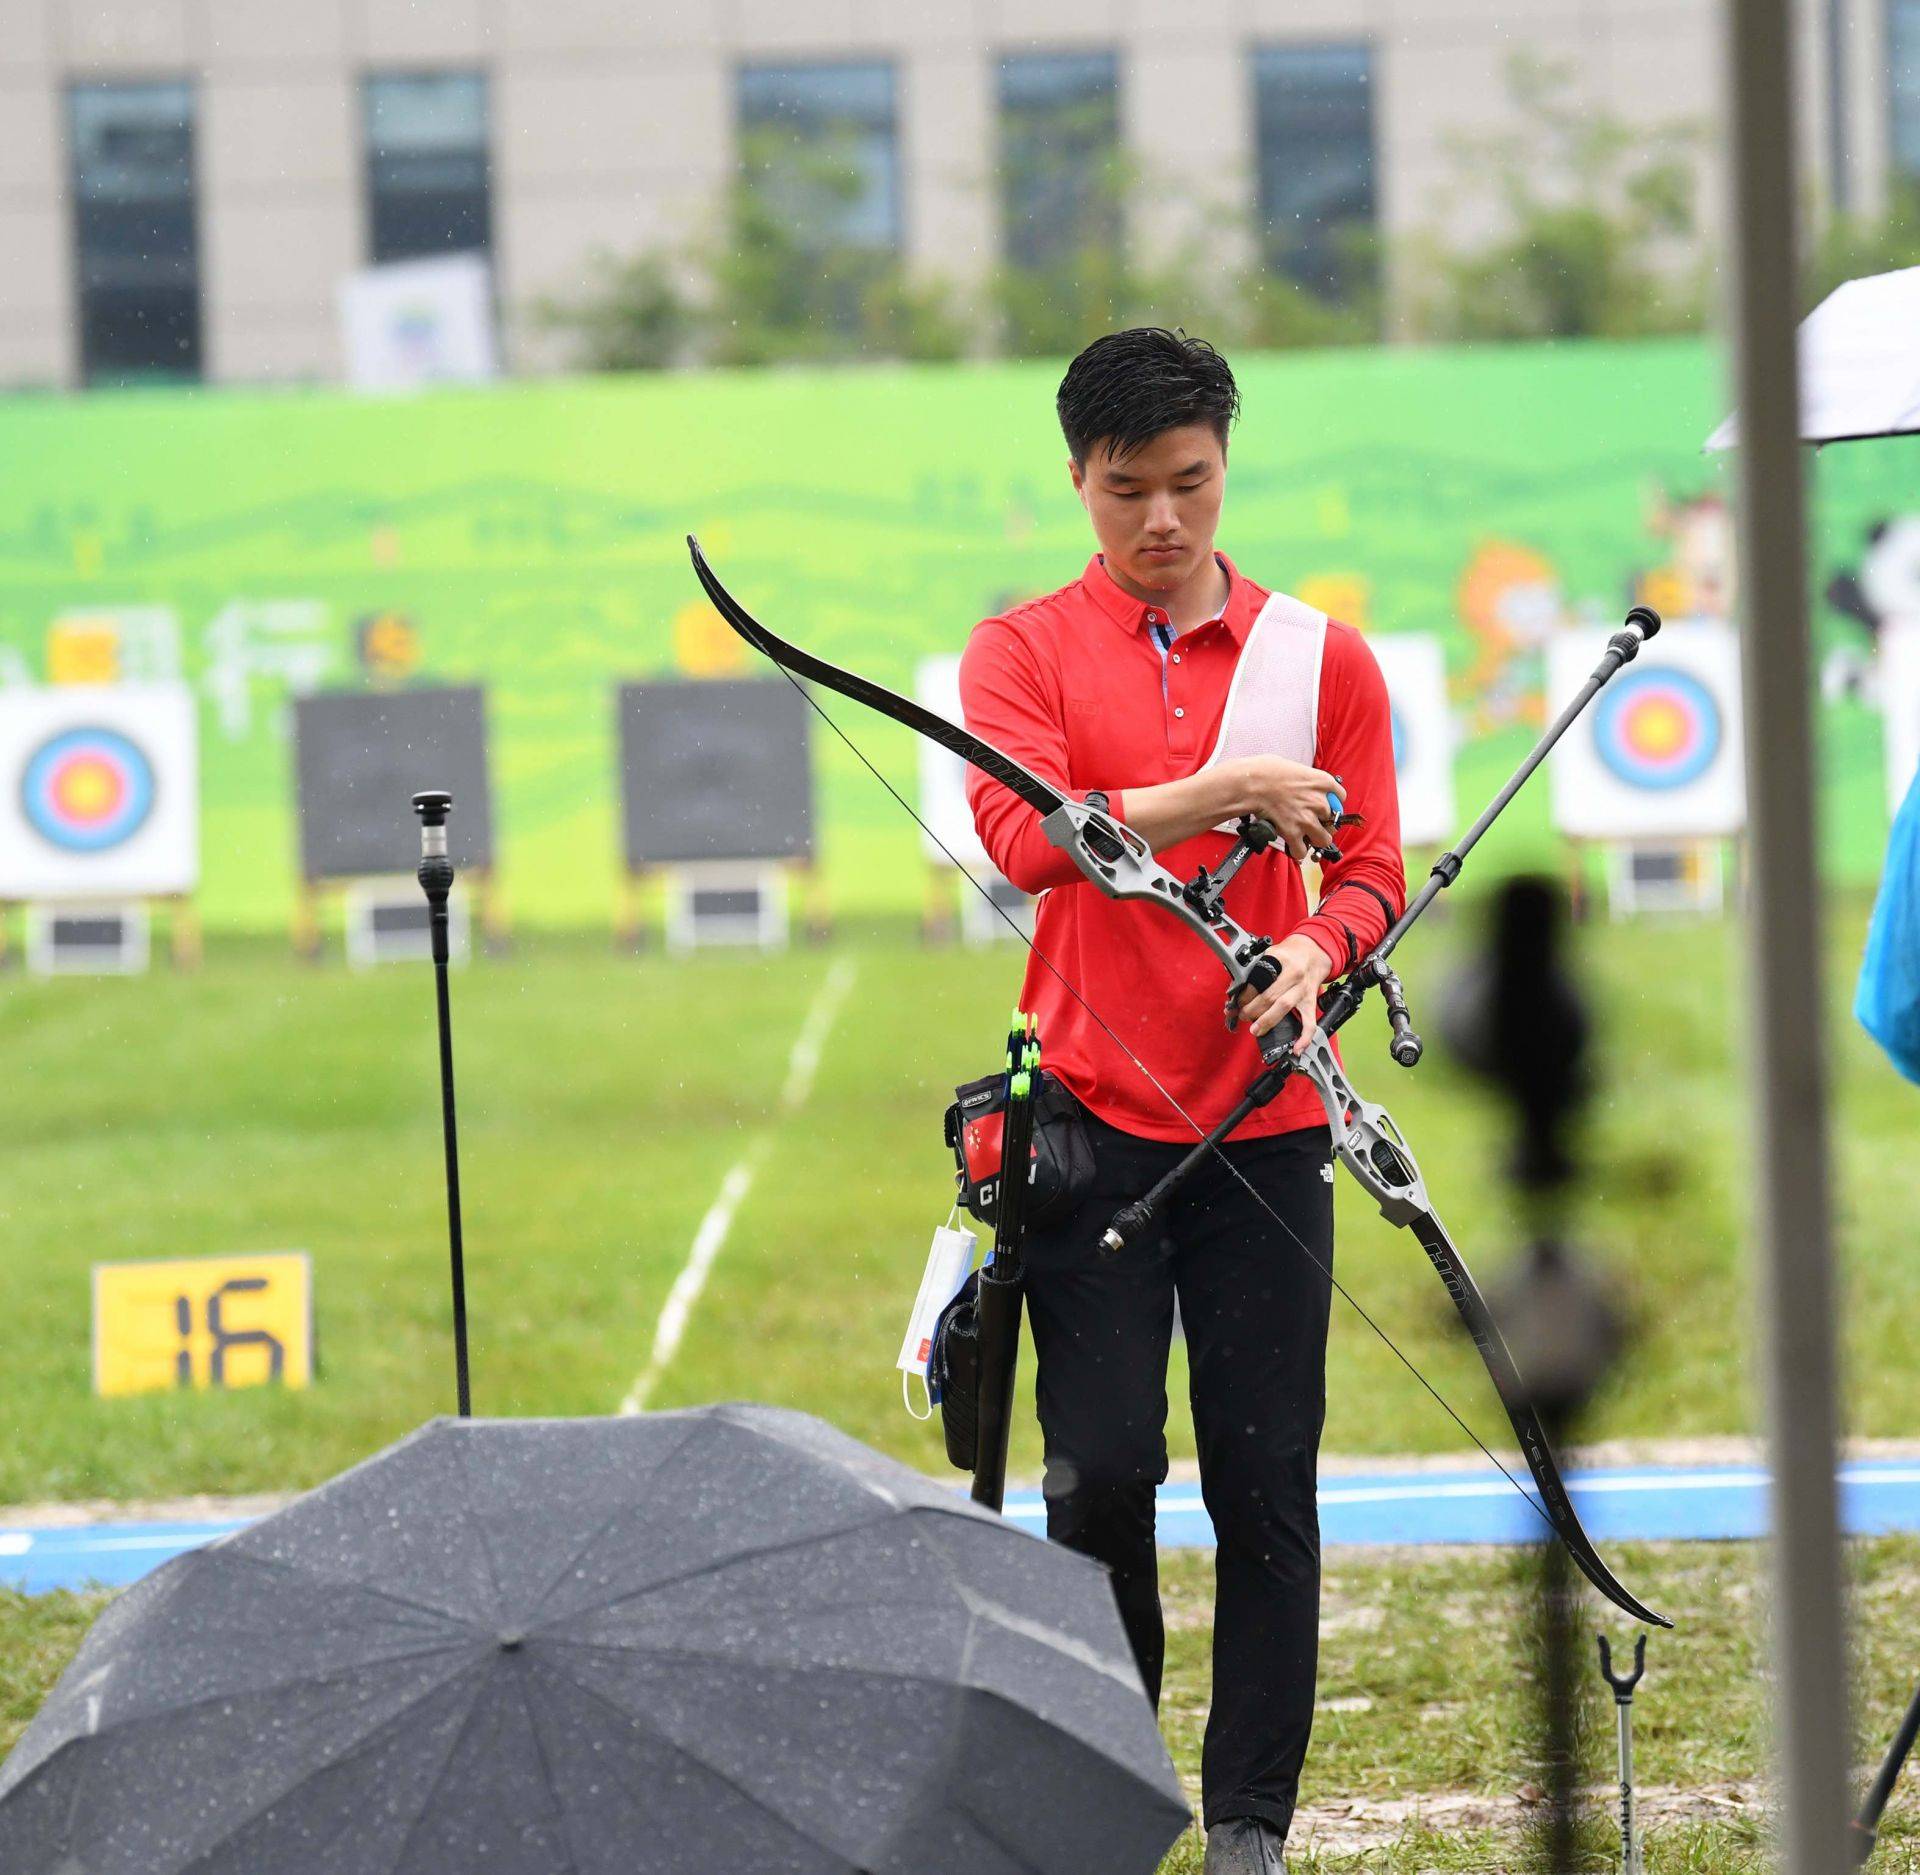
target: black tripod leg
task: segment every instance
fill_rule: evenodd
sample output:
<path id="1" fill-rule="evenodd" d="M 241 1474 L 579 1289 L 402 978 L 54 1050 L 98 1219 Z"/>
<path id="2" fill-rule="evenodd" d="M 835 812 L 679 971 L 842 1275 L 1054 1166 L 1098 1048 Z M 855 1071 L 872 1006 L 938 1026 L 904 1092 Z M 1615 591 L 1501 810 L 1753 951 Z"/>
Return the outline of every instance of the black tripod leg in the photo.
<path id="1" fill-rule="evenodd" d="M 1862 1866 L 1870 1858 L 1876 1842 L 1879 1822 L 1906 1760 L 1920 1734 L 1920 1689 L 1916 1689 L 1913 1699 L 1853 1823 L 1855 1863 Z"/>

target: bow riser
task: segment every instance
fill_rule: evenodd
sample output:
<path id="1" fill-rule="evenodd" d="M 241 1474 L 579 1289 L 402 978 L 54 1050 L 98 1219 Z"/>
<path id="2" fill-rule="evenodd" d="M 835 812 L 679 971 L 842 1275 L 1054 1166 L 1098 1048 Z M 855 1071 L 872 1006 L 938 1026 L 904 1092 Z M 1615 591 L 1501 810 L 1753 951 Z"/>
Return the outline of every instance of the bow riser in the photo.
<path id="1" fill-rule="evenodd" d="M 1271 966 L 1262 971 L 1259 963 L 1269 947 L 1225 915 L 1209 918 L 1194 909 L 1187 899 L 1187 886 L 1154 858 L 1150 848 L 1135 830 L 1077 802 L 1065 801 L 1041 822 L 1050 843 L 1068 853 L 1091 883 L 1110 899 L 1150 901 L 1175 915 L 1209 947 L 1230 978 L 1230 1001 L 1244 987 L 1260 987 L 1273 976 Z M 1101 849 L 1109 839 L 1114 849 L 1110 857 Z"/>

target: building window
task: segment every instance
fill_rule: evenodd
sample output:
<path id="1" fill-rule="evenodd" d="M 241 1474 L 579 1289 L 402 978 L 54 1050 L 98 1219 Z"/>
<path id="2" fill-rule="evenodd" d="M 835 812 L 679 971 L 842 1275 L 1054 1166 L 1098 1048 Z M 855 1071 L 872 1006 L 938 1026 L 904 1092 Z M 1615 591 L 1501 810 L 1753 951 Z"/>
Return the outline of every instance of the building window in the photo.
<path id="1" fill-rule="evenodd" d="M 491 220 L 486 79 L 478 73 L 440 72 L 370 76 L 364 83 L 364 110 L 370 259 L 376 263 L 491 249 Z"/>
<path id="2" fill-rule="evenodd" d="M 1015 55 L 1002 60 L 998 79 L 1004 250 L 1009 261 L 1025 268 L 1060 263 L 1093 246 L 1117 246 L 1122 231 L 1117 61 L 1110 52 Z"/>
<path id="3" fill-rule="evenodd" d="M 890 255 L 903 245 L 893 68 L 884 62 L 792 66 L 746 66 L 738 74 L 737 102 L 742 179 L 764 210 L 778 215 L 795 242 L 807 250 L 855 249 Z"/>
<path id="4" fill-rule="evenodd" d="M 183 81 L 75 85 L 68 92 L 83 376 L 89 384 L 200 376 L 202 356 L 200 291 L 193 155 L 194 90 Z"/>
<path id="5" fill-rule="evenodd" d="M 1376 216 L 1371 50 L 1363 45 L 1261 47 L 1255 54 L 1255 73 L 1260 212 L 1269 267 L 1320 293 L 1342 298 L 1360 286 L 1366 269 L 1357 249 Z"/>
<path id="6" fill-rule="evenodd" d="M 1890 132 L 1895 167 L 1902 175 L 1920 180 L 1920 0 L 1889 0 L 1888 24 L 1888 59 L 1890 78 Z"/>

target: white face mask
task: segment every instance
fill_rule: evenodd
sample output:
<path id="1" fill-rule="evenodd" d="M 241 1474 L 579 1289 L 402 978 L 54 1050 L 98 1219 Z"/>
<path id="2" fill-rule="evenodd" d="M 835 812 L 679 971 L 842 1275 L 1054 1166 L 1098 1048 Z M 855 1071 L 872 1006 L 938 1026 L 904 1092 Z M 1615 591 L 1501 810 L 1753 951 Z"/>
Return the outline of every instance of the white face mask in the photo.
<path id="1" fill-rule="evenodd" d="M 971 1230 L 953 1228 L 951 1213 L 948 1224 L 935 1229 L 927 1263 L 896 1364 L 902 1375 L 903 1402 L 912 1417 L 925 1421 L 932 1413 L 930 1397 L 925 1412 L 914 1411 L 910 1383 L 917 1374 L 925 1387 L 935 1328 L 940 1315 L 964 1283 L 972 1268 L 977 1238 Z"/>

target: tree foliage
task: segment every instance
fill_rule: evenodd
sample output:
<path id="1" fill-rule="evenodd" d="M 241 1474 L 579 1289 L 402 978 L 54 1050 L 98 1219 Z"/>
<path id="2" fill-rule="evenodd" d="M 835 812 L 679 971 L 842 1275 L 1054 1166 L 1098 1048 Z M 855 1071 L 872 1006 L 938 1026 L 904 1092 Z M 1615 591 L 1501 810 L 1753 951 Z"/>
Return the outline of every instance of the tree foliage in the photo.
<path id="1" fill-rule="evenodd" d="M 1452 176 L 1442 199 L 1441 219 L 1410 239 L 1405 275 L 1415 335 L 1451 339 L 1626 337 L 1694 330 L 1704 321 L 1706 285 L 1696 201 L 1700 131 L 1687 124 L 1647 125 L 1582 105 L 1570 67 L 1521 56 L 1510 67 L 1509 88 L 1516 121 L 1497 133 L 1458 136 L 1451 145 Z M 1461 225 L 1492 231 L 1461 238 Z"/>
<path id="2" fill-rule="evenodd" d="M 1457 137 L 1433 216 L 1392 242 L 1375 227 L 1344 231 L 1338 296 L 1312 290 L 1268 264 L 1252 214 L 1163 201 L 1120 148 L 1105 108 L 1008 141 L 994 184 L 1006 225 L 1002 260 L 966 289 L 913 268 L 859 219 L 871 182 L 854 140 L 749 131 L 708 237 L 672 250 L 601 258 L 579 297 L 538 309 L 589 369 L 1071 354 L 1097 332 L 1143 322 L 1182 326 L 1226 345 L 1263 348 L 1367 343 L 1382 335 L 1389 280 L 1402 336 L 1466 341 L 1641 336 L 1698 330 L 1710 316 L 1713 267 L 1697 203 L 1704 130 L 1685 121 L 1651 125 L 1586 105 L 1570 67 L 1521 56 L 1509 68 L 1512 120 L 1500 130 Z M 1920 185 L 1902 186 L 1885 215 L 1831 218 L 1821 230 L 1806 269 L 1809 306 L 1845 278 L 1920 263 Z M 1169 246 L 1141 238 L 1142 209 L 1172 208 L 1157 221 L 1188 229 Z"/>

